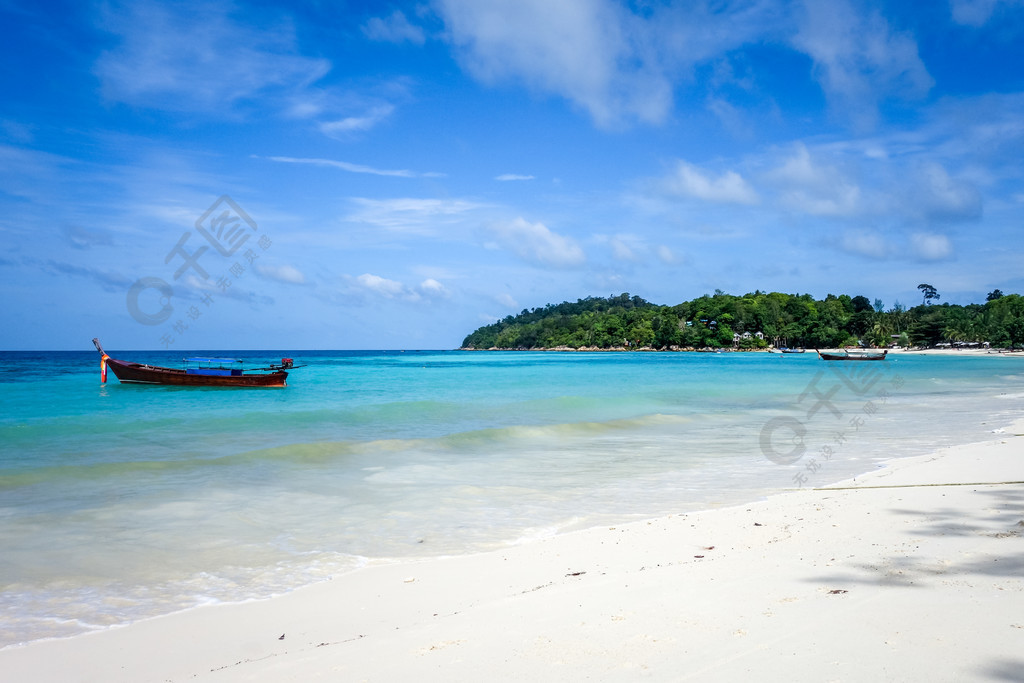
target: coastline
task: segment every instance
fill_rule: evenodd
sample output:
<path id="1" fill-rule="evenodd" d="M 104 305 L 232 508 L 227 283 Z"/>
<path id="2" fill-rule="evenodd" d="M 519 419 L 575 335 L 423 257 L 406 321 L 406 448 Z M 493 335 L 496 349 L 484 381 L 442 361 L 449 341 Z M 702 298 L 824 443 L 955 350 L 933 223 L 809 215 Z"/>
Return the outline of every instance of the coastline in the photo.
<path id="1" fill-rule="evenodd" d="M 650 347 L 611 347 L 607 348 L 558 346 L 549 348 L 501 348 L 495 347 L 484 349 L 465 347 L 456 350 L 463 351 L 486 352 L 498 351 L 505 352 L 560 352 L 583 353 L 633 353 L 637 352 L 664 353 L 740 353 L 783 354 L 776 348 L 749 349 L 729 348 L 714 348 L 672 347 L 661 349 Z M 1014 350 L 992 348 L 988 349 L 904 348 L 876 349 L 867 349 L 874 352 L 886 350 L 890 356 L 905 355 L 932 355 L 962 357 L 1024 357 L 1024 349 Z M 820 349 L 805 349 L 805 354 L 815 355 L 817 351 L 833 353 L 842 353 L 846 348 L 822 348 Z"/>
<path id="2" fill-rule="evenodd" d="M 369 567 L 268 600 L 198 608 L 96 633 L 0 650 L 0 668 L 19 680 L 306 680 L 319 676 L 360 681 L 439 677 L 449 680 L 475 680 L 484 667 L 500 678 L 631 680 L 644 675 L 659 681 L 757 675 L 760 680 L 1009 679 L 1023 668 L 1024 621 L 1018 612 L 1024 590 L 1024 485 L 1024 424 L 1022 420 L 985 442 L 950 447 L 932 454 L 893 461 L 885 468 L 828 487 L 784 492 L 754 503 L 570 533 L 486 553 Z"/>

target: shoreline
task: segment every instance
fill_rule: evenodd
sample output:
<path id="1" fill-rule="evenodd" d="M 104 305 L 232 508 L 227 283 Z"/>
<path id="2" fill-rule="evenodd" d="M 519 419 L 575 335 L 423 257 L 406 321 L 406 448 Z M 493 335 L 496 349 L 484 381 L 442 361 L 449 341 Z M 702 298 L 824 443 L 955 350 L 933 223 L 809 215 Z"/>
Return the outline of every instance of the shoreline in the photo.
<path id="1" fill-rule="evenodd" d="M 714 353 L 742 354 L 751 353 L 784 355 L 777 348 L 750 349 L 726 348 L 708 348 L 699 349 L 690 347 L 680 348 L 673 347 L 661 349 L 650 347 L 611 347 L 607 348 L 591 347 L 561 347 L 524 349 L 520 348 L 496 348 L 478 349 L 470 347 L 461 347 L 457 351 L 484 352 L 494 352 L 585 353 L 691 353 L 707 354 Z M 888 349 L 871 348 L 869 349 L 851 349 L 857 351 L 869 351 L 874 352 L 887 351 L 889 355 L 936 355 L 962 357 L 1024 357 L 1024 349 L 1013 350 L 1003 349 L 892 348 Z M 848 349 L 840 348 L 823 348 L 821 349 L 805 349 L 804 354 L 813 356 L 819 351 L 829 353 L 841 353 Z M 802 355 L 798 353 L 785 355 Z"/>
<path id="2" fill-rule="evenodd" d="M 892 460 L 883 468 L 818 489 L 785 490 L 753 503 L 572 532 L 490 552 L 370 566 L 266 600 L 202 607 L 72 638 L 37 641 L 0 650 L 0 668 L 21 679 L 172 680 L 305 680 L 321 674 L 372 681 L 419 676 L 428 670 L 449 680 L 473 680 L 482 667 L 495 668 L 507 677 L 629 679 L 645 674 L 659 680 L 757 674 L 762 678 L 865 680 L 978 677 L 980 672 L 1019 671 L 1024 661 L 1007 655 L 1024 647 L 1024 620 L 1014 608 L 1024 597 L 1024 557 L 1018 545 L 1023 534 L 1024 420 L 988 441 L 949 447 L 928 455 Z"/>

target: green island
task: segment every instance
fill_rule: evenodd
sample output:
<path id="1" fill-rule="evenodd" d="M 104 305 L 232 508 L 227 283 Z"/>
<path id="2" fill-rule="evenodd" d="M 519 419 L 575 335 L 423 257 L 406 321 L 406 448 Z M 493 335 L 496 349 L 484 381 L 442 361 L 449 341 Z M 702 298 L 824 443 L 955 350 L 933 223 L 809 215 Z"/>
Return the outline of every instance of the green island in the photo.
<path id="1" fill-rule="evenodd" d="M 817 301 L 811 295 L 756 291 L 738 297 L 719 290 L 673 306 L 655 304 L 627 293 L 606 298 L 592 297 L 522 311 L 475 330 L 462 342 L 462 349 L 541 350 L 683 350 L 724 349 L 751 350 L 788 347 L 829 348 L 857 345 L 876 347 L 974 347 L 1015 348 L 1024 344 L 1024 297 L 992 291 L 984 304 L 955 305 L 934 303 L 941 297 L 932 285 L 922 284 L 923 303 L 907 308 L 897 302 L 886 311 L 881 300 L 870 301 L 866 296 L 831 295 Z"/>

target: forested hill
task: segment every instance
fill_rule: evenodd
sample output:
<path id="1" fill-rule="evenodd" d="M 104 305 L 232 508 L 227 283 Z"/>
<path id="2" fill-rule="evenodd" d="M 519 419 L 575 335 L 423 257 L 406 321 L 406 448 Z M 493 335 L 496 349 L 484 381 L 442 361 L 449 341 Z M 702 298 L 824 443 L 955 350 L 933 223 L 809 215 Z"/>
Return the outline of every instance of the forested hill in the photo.
<path id="1" fill-rule="evenodd" d="M 756 292 L 739 296 L 718 292 L 672 306 L 658 305 L 628 294 L 605 298 L 593 297 L 535 308 L 479 328 L 464 339 L 463 349 L 624 348 L 748 348 L 783 347 L 832 348 L 861 342 L 875 346 L 901 345 L 932 346 L 941 343 L 961 344 L 988 343 L 999 348 L 1024 345 L 1024 298 L 1016 294 L 1004 295 L 997 290 L 989 294 L 986 303 L 963 306 L 931 303 L 941 298 L 931 285 L 920 285 L 926 302 L 908 309 L 897 302 L 887 311 L 879 298 L 872 302 L 866 296 L 830 295 L 819 301 L 808 295 Z"/>

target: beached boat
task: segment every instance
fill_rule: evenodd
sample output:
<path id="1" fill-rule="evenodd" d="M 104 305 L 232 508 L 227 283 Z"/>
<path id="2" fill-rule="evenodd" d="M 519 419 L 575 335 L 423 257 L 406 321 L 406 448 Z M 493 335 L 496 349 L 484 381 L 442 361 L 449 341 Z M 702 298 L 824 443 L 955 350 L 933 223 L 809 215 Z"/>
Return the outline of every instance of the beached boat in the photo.
<path id="1" fill-rule="evenodd" d="M 887 355 L 887 350 L 883 350 L 881 353 L 863 352 L 857 352 L 851 353 L 847 350 L 840 353 L 817 352 L 820 358 L 827 361 L 877 361 L 884 360 Z"/>
<path id="2" fill-rule="evenodd" d="M 253 370 L 243 370 L 241 360 L 226 358 L 185 358 L 183 368 L 170 368 L 113 359 L 105 353 L 98 339 L 93 338 L 93 343 L 101 355 L 101 380 L 106 383 L 108 367 L 121 383 L 188 386 L 227 387 L 282 387 L 286 385 L 287 370 L 295 367 L 291 358 L 283 358 L 281 364 Z"/>
<path id="3" fill-rule="evenodd" d="M 795 354 L 801 353 L 805 353 L 805 349 L 801 348 L 794 349 L 792 348 L 783 347 L 780 349 L 782 353 Z"/>

